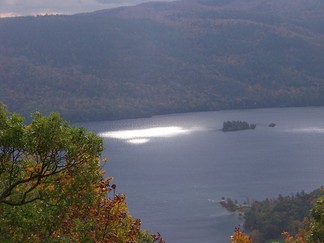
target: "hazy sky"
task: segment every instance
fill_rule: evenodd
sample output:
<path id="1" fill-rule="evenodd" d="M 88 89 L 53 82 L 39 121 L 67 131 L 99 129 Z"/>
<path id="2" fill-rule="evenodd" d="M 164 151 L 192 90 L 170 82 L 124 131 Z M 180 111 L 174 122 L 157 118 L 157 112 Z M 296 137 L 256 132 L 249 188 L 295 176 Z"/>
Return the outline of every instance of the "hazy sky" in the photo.
<path id="1" fill-rule="evenodd" d="M 122 6 L 135 5 L 140 3 L 154 1 L 152 0 L 0 0 L 0 17 L 5 17 L 27 15 L 50 14 L 70 14 L 84 12 L 89 12 L 97 10 L 102 9 L 112 8 Z M 159 0 L 162 1 L 171 1 L 169 0 Z"/>

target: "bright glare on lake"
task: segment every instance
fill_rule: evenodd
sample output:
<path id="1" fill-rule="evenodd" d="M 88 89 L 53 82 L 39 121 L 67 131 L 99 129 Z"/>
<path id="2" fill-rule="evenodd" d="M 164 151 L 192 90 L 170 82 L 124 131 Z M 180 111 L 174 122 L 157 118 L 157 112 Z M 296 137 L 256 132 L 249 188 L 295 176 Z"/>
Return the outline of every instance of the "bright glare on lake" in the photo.
<path id="1" fill-rule="evenodd" d="M 175 126 L 170 126 L 166 127 L 158 127 L 142 129 L 127 130 L 123 130 L 108 132 L 104 132 L 99 134 L 99 136 L 106 138 L 112 138 L 124 140 L 128 143 L 137 144 L 141 144 L 146 143 L 150 141 L 150 138 L 167 138 L 181 135 L 188 134 L 194 130 L 192 129 L 186 129 L 181 127 Z"/>
<path id="2" fill-rule="evenodd" d="M 128 143 L 133 144 L 142 144 L 146 143 L 150 141 L 150 139 L 144 138 L 137 138 L 133 139 L 127 140 Z"/>

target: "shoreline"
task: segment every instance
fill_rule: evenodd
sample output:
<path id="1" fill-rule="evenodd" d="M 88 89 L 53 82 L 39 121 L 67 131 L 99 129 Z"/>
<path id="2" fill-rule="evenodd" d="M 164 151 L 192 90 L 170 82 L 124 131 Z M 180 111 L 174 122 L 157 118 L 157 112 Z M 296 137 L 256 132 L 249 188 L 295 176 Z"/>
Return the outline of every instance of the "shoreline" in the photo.
<path id="1" fill-rule="evenodd" d="M 126 116 L 122 118 L 118 118 L 94 119 L 95 120 L 87 119 L 82 120 L 76 119 L 77 120 L 72 119 L 68 119 L 61 115 L 61 117 L 67 120 L 72 124 L 78 124 L 91 122 L 93 123 L 97 123 L 109 121 L 118 121 L 129 120 L 144 119 L 163 116 L 182 115 L 182 114 L 201 113 L 217 112 L 238 111 L 259 110 L 284 109 L 290 109 L 311 108 L 311 109 L 318 108 L 324 108 L 324 105 L 320 105 L 318 106 L 296 106 L 274 107 L 246 108 L 238 109 L 240 108 L 213 110 L 197 110 L 180 112 L 160 113 L 159 113 L 147 115 L 140 116 L 142 115 L 136 116 Z"/>

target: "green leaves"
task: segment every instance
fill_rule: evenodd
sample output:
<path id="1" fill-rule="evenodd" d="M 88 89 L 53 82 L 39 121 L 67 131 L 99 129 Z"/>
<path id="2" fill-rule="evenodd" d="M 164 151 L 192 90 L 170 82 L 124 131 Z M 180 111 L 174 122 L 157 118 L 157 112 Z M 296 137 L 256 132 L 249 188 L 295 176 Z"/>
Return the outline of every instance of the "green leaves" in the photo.
<path id="1" fill-rule="evenodd" d="M 48 116 L 43 116 L 39 113 L 35 113 L 30 124 L 26 126 L 22 117 L 17 114 L 9 114 L 0 102 L 0 242 L 27 242 L 153 242 L 152 237 L 140 230 L 140 221 L 132 218 L 128 210 L 124 195 L 114 195 L 110 199 L 107 194 L 112 191 L 114 187 L 110 185 L 112 178 L 103 178 L 104 173 L 100 167 L 100 155 L 103 149 L 103 140 L 91 132 L 79 127 L 72 127 L 55 112 Z"/>
<path id="2" fill-rule="evenodd" d="M 306 237 L 307 237 L 308 242 L 322 242 L 324 238 L 324 195 L 320 196 L 322 197 L 319 197 L 311 211 L 311 216 L 312 220 L 309 227 L 309 230 Z"/>
<path id="3" fill-rule="evenodd" d="M 0 113 L 1 124 L 0 131 L 0 176 L 1 180 L 0 197 L 0 203 L 6 203 L 20 205 L 38 199 L 43 199 L 37 192 L 40 184 L 49 177 L 80 164 L 85 163 L 90 160 L 96 160 L 100 155 L 103 149 L 103 144 L 102 140 L 94 134 L 86 131 L 84 128 L 78 128 L 70 127 L 68 123 L 61 118 L 56 112 L 46 117 L 36 112 L 32 117 L 32 121 L 29 125 L 25 126 L 23 118 L 17 114 L 9 114 L 2 105 Z"/>

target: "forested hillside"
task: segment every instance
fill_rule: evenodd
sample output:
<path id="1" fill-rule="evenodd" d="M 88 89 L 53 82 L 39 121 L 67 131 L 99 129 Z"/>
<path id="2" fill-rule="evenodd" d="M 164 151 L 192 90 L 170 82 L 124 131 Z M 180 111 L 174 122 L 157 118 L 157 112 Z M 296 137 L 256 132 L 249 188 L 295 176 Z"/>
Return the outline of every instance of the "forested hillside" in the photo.
<path id="1" fill-rule="evenodd" d="M 244 228 L 251 234 L 253 241 L 257 243 L 276 238 L 281 238 L 282 232 L 288 232 L 292 235 L 296 235 L 301 232 L 301 229 L 307 230 L 309 222 L 305 221 L 305 218 L 309 217 L 311 213 L 311 208 L 313 208 L 315 202 L 318 201 L 323 192 L 319 189 L 318 189 L 308 194 L 303 192 L 286 196 L 279 195 L 276 199 L 268 199 L 261 201 L 256 201 L 252 203 L 251 207 L 246 210 L 245 215 L 245 221 Z M 306 242 L 317 242 L 312 240 Z"/>
<path id="2" fill-rule="evenodd" d="M 132 7 L 127 7 L 69 16 L 53 16 L 25 17 L 0 19 L 0 100 L 8 105 L 10 110 L 19 112 L 26 116 L 37 110 L 47 114 L 53 111 L 60 112 L 64 118 L 72 120 L 93 120 L 126 118 L 176 112 L 242 108 L 324 105 L 324 2 L 320 0 L 288 0 L 284 1 L 266 0 L 184 0 L 167 3 L 148 3 Z"/>

